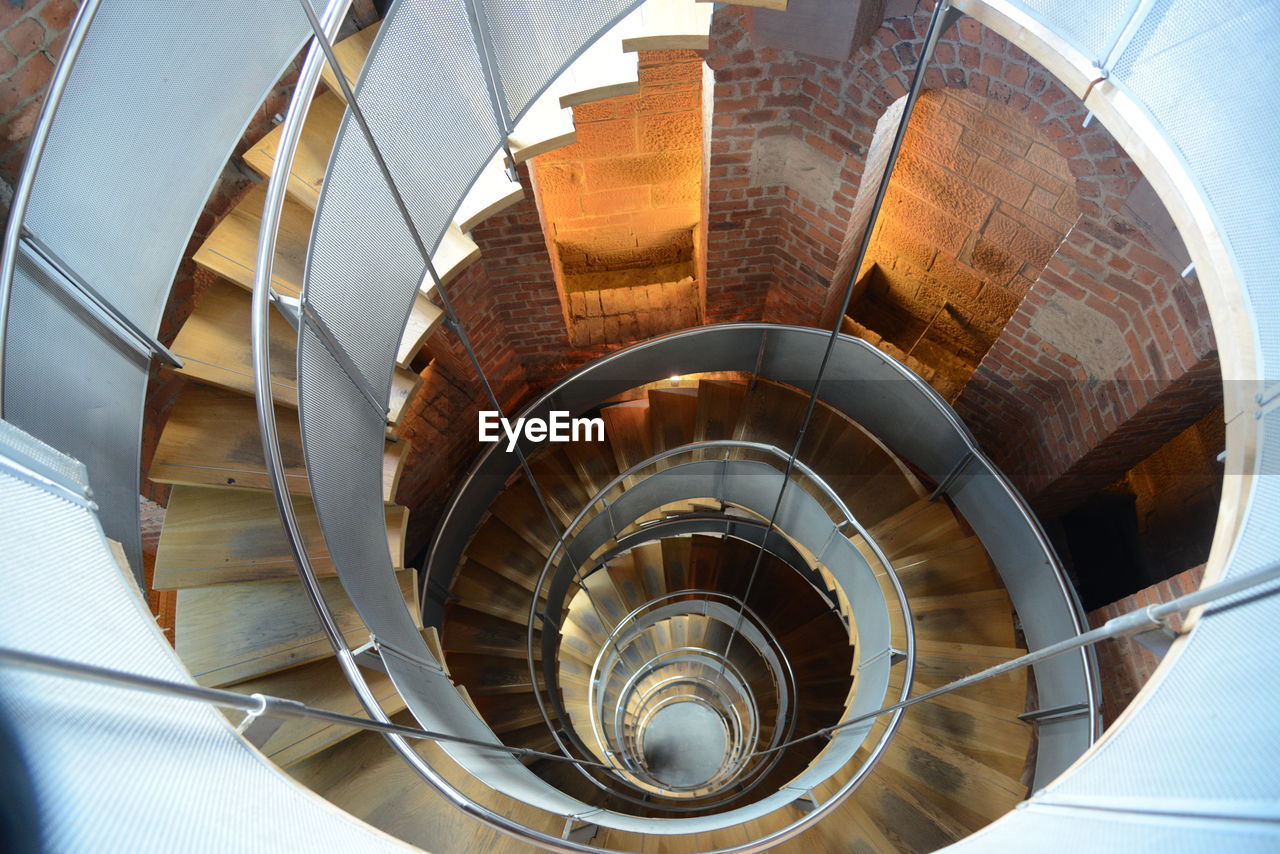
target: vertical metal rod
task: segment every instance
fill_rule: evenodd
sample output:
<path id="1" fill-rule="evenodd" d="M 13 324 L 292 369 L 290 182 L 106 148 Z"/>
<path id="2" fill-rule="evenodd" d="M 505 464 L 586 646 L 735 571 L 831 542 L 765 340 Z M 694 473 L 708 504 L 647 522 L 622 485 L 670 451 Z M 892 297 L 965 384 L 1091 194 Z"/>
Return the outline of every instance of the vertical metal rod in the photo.
<path id="1" fill-rule="evenodd" d="M 295 97 L 284 122 L 275 169 L 268 180 L 255 277 L 252 321 L 255 381 L 260 430 L 277 507 L 289 535 L 290 547 L 304 586 L 344 674 L 370 718 L 381 723 L 391 723 L 363 676 L 320 591 L 319 581 L 305 551 L 285 479 L 280 453 L 271 393 L 268 327 L 270 302 L 269 287 L 276 238 L 290 165 L 320 70 L 318 45 L 322 51 L 329 45 L 327 32 L 336 33 L 351 0 L 335 0 L 326 12 L 326 23 L 321 27 L 308 0 L 301 0 L 319 38 L 313 43 L 299 77 Z M 525 826 L 470 799 L 431 767 L 401 735 L 385 734 L 390 745 L 413 770 L 451 804 L 481 822 L 508 835 L 563 854 L 591 854 L 598 849 L 571 842 L 563 842 L 550 835 Z M 332 58 L 331 46 L 325 53 Z M 337 78 L 345 84 L 342 73 Z"/>
<path id="2" fill-rule="evenodd" d="M 374 157 L 380 172 L 441 299 L 442 306 L 455 333 L 458 337 L 492 407 L 501 416 L 506 416 L 485 373 L 468 335 L 436 270 L 429 251 L 396 184 L 370 126 L 343 71 L 338 63 L 332 47 L 309 0 L 300 0 L 316 38 L 316 42 L 333 71 L 353 117 Z M 513 446 L 521 467 L 552 530 L 560 537 L 565 536 L 565 530 L 555 516 L 519 443 Z M 583 583 L 582 588 L 589 604 L 603 624 L 607 618 Z"/>
<path id="3" fill-rule="evenodd" d="M 923 88 L 926 67 L 938 41 L 956 13 L 950 9 L 948 0 L 939 0 L 932 14 L 905 103 L 872 207 L 860 241 L 857 257 L 849 273 L 849 280 L 814 379 L 813 387 L 798 429 L 792 451 L 787 461 L 777 499 L 769 519 L 766 536 L 774 529 L 806 431 L 816 407 L 821 385 L 853 295 L 859 271 L 864 263 L 876 221 L 883 205 L 892 173 L 899 155 L 914 106 Z M 745 607 L 753 588 L 764 556 L 763 543 L 758 550 L 742 599 Z M 726 659 L 743 620 L 740 610 L 736 627 L 727 640 L 724 655 Z"/>
<path id="4" fill-rule="evenodd" d="M 0 261 L 0 418 L 3 418 L 6 335 L 11 296 L 19 243 L 36 176 L 60 102 L 93 20 L 102 0 L 84 0 L 71 27 L 63 55 L 48 86 L 45 99 L 31 136 L 27 155 L 13 195 Z"/>
<path id="5" fill-rule="evenodd" d="M 505 418 L 505 413 L 485 373 L 468 335 L 436 270 L 430 253 L 396 184 L 382 152 L 351 87 L 336 58 L 332 46 L 325 36 L 310 0 L 300 0 L 317 38 L 317 42 L 331 68 L 347 102 L 349 109 L 374 157 L 380 172 L 416 247 L 420 254 L 452 328 L 459 339 L 493 409 Z M 556 518 L 518 442 L 514 447 L 519 463 L 552 530 L 562 535 L 565 531 Z"/>

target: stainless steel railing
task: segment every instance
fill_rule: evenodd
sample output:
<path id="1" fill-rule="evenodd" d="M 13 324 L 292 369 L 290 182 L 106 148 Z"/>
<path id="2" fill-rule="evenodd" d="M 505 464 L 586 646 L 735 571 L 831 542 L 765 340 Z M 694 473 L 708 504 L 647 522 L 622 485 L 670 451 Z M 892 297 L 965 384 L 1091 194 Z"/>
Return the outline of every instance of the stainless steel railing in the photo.
<path id="1" fill-rule="evenodd" d="M 555 690 L 554 641 L 555 632 L 547 629 L 559 627 L 559 614 L 545 614 L 539 609 L 544 590 L 555 576 L 566 571 L 580 588 L 583 584 L 578 566 L 561 561 L 561 570 L 553 575 L 552 569 L 561 553 L 569 550 L 573 535 L 581 532 L 593 511 L 599 510 L 609 522 L 609 533 L 614 540 L 631 520 L 614 518 L 607 499 L 624 483 L 650 467 L 677 457 L 698 456 L 708 451 L 753 452 L 787 460 L 787 451 L 763 443 L 732 440 L 720 440 L 683 445 L 657 453 L 628 468 L 598 490 L 585 504 L 551 548 L 531 595 L 526 638 L 526 654 L 535 696 L 544 721 L 559 747 L 569 756 L 569 748 L 552 719 L 546 702 L 536 687 L 538 683 L 534 650 L 534 633 L 541 624 L 544 679 L 557 718 L 565 719 L 565 714 Z M 839 536 L 845 526 L 866 542 L 892 585 L 900 628 L 905 641 L 902 698 L 906 697 L 915 669 L 915 641 L 909 603 L 890 561 L 870 533 L 849 509 L 840 496 L 805 463 L 792 459 L 791 466 L 835 508 L 840 518 L 831 526 L 831 536 Z M 869 766 L 878 760 L 897 726 L 896 717 L 869 759 Z M 670 477 L 677 469 L 665 468 L 649 477 Z M 586 747 L 578 741 L 574 746 L 581 750 Z M 546 596 L 549 607 L 555 595 Z M 731 460 L 725 459 L 726 472 Z"/>

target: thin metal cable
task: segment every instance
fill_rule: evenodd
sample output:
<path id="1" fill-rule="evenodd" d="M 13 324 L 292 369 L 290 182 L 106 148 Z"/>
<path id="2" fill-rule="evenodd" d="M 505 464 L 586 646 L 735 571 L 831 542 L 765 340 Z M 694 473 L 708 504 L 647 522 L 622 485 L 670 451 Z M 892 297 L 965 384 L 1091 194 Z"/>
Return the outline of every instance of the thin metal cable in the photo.
<path id="1" fill-rule="evenodd" d="M 449 326 L 458 337 L 489 401 L 500 417 L 505 417 L 505 413 L 478 358 L 470 339 L 436 270 L 431 255 L 391 174 L 390 169 L 345 75 L 338 63 L 331 44 L 323 35 L 318 18 L 309 0 L 300 0 L 326 59 L 333 71 L 353 116 L 366 141 L 413 241 L 423 260 L 427 272 L 440 298 Z M 563 532 L 522 450 L 517 443 L 513 448 L 542 510 L 554 531 Z"/>
<path id="2" fill-rule="evenodd" d="M 852 298 L 858 275 L 867 254 L 875 224 L 884 201 L 895 164 L 900 152 L 914 105 L 923 87 L 925 70 L 936 44 L 942 33 L 950 24 L 953 13 L 947 0 L 940 0 L 931 16 L 928 29 L 915 68 L 903 111 L 896 128 L 892 144 L 875 198 L 862 234 L 856 259 L 849 272 L 849 280 L 824 350 L 790 456 L 787 461 L 777 499 L 769 518 L 767 532 L 775 530 L 776 520 L 785 496 L 796 460 L 817 403 L 822 382 Z M 742 599 L 745 607 L 754 586 L 764 555 L 763 542 L 758 550 Z M 726 641 L 724 655 L 726 659 L 737 634 L 737 628 Z M 740 611 L 737 626 L 741 625 L 742 615 Z"/>
<path id="3" fill-rule="evenodd" d="M 112 685 L 117 687 L 199 702 L 242 711 L 251 717 L 306 718 L 321 720 L 337 725 L 437 742 L 455 743 L 522 756 L 578 764 L 580 760 L 526 748 L 522 748 L 357 717 L 330 710 L 314 708 L 298 701 L 258 693 L 246 695 L 232 691 L 185 684 L 8 648 L 0 648 L 0 662 L 55 675 Z"/>

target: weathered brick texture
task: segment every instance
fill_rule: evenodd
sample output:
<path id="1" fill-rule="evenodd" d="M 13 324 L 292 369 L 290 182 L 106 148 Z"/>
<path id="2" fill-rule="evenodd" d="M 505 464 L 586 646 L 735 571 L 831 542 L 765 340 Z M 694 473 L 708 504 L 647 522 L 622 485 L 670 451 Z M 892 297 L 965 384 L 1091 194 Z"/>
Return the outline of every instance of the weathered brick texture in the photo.
<path id="1" fill-rule="evenodd" d="M 716 74 L 709 163 L 707 304 L 711 320 L 774 318 L 785 312 L 792 322 L 814 323 L 839 300 L 846 276 L 832 289 L 840 261 L 861 234 L 849 235 L 854 205 L 879 118 L 906 92 L 932 4 L 924 1 L 912 15 L 890 19 L 845 63 L 753 46 L 741 9 L 720 8 L 713 22 L 713 44 L 705 59 Z M 955 88 L 996 101 L 1017 113 L 1067 161 L 1082 212 L 1117 210 L 1139 173 L 1098 122 L 1083 128 L 1084 106 L 1026 54 L 972 19 L 963 19 L 944 38 L 924 81 L 929 89 Z"/>
<path id="2" fill-rule="evenodd" d="M 1103 701 L 1103 716 L 1105 725 L 1110 726 L 1125 709 L 1153 674 L 1161 660 L 1133 639 L 1122 638 L 1102 642 L 1096 646 Z M 1202 564 L 1109 605 L 1091 612 L 1087 616 L 1090 626 L 1096 628 L 1113 618 L 1136 609 L 1169 601 L 1199 588 L 1205 568 Z M 1180 626 L 1181 618 L 1175 618 L 1174 627 Z"/>
<path id="3" fill-rule="evenodd" d="M 917 102 L 865 263 L 876 266 L 867 290 L 853 306 L 852 314 L 904 348 L 912 347 L 926 362 L 955 365 L 957 391 L 1008 320 L 1077 217 L 1075 185 L 1065 159 L 1024 115 L 993 99 L 962 89 L 927 90 Z"/>
<path id="4" fill-rule="evenodd" d="M 1042 513 L 1060 513 L 1115 480 L 1220 402 L 1215 344 L 1203 297 L 1195 283 L 1184 280 L 1155 252 L 1138 227 L 1116 214 L 1103 221 L 1086 214 L 1072 229 L 957 399 L 956 406 L 983 445 Z"/>

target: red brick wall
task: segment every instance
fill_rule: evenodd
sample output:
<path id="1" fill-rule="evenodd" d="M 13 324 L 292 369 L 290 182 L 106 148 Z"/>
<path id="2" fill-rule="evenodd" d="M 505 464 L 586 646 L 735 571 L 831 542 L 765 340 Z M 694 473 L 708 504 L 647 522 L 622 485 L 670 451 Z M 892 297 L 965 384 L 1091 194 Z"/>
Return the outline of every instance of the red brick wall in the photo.
<path id="1" fill-rule="evenodd" d="M 75 16 L 77 5 L 73 0 L 6 0 L 0 3 L 0 133 L 0 177 L 11 190 L 16 181 L 32 130 L 43 102 L 43 96 L 55 64 L 65 45 L 65 33 Z M 7 191 L 0 200 L 0 209 L 7 218 L 10 197 Z"/>
<path id="2" fill-rule="evenodd" d="M 846 63 L 753 46 L 740 9 L 721 7 L 713 20 L 712 46 L 706 57 L 716 80 L 711 142 L 708 226 L 708 311 L 712 320 L 763 317 L 762 305 L 789 311 L 793 322 L 814 322 L 844 288 L 830 288 L 851 221 L 852 208 L 878 119 L 906 91 L 932 3 L 925 1 L 913 15 L 891 19 Z M 960 88 L 993 99 L 1019 113 L 1067 159 L 1083 211 L 1117 210 L 1139 173 L 1098 122 L 1083 128 L 1084 106 L 1027 55 L 973 19 L 963 19 L 944 36 L 925 81 L 929 88 Z M 768 169 L 769 155 L 780 151 L 807 162 L 823 180 L 810 182 L 801 175 Z M 835 185 L 834 193 L 814 192 L 811 187 Z"/>
<path id="3" fill-rule="evenodd" d="M 1134 698 L 1154 672 L 1161 660 L 1133 639 L 1122 638 L 1104 641 L 1096 646 L 1101 682 L 1104 724 L 1110 726 Z M 1199 588 L 1205 570 L 1202 564 L 1109 605 L 1091 612 L 1087 616 L 1090 626 L 1096 628 L 1113 618 L 1136 609 L 1168 601 Z M 1174 618 L 1174 627 L 1180 626 L 1181 618 Z"/>
<path id="4" fill-rule="evenodd" d="M 1221 402 L 1215 345 L 1202 294 L 1193 282 L 1185 281 L 1156 253 L 1138 228 L 1118 214 L 1104 221 L 1085 215 L 1070 232 L 954 404 L 996 461 L 1042 513 L 1059 514 L 1111 482 Z"/>

